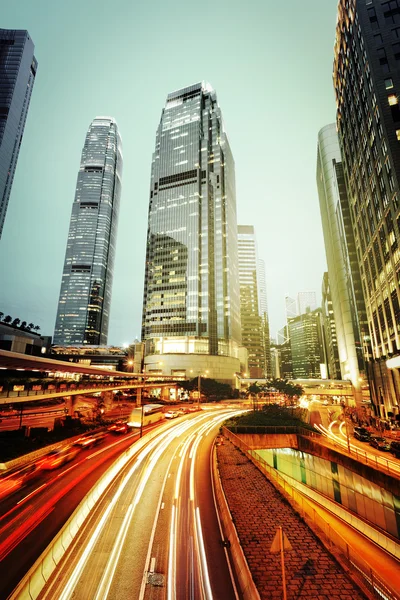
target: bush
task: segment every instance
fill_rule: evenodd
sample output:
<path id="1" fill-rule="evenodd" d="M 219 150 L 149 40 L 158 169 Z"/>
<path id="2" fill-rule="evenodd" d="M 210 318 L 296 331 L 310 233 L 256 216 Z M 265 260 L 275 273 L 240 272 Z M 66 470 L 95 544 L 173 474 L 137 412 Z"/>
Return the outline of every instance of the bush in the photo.
<path id="1" fill-rule="evenodd" d="M 231 419 L 224 424 L 228 427 L 249 426 L 292 426 L 313 429 L 307 422 L 307 411 L 301 409 L 287 408 L 276 405 L 264 405 L 262 411 L 252 411 Z"/>

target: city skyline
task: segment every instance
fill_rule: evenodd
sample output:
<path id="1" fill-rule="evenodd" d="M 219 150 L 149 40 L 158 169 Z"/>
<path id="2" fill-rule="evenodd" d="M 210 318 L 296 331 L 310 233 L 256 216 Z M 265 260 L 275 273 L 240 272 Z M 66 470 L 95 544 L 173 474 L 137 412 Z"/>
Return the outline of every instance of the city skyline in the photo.
<path id="1" fill-rule="evenodd" d="M 13 196 L 0 249 L 0 271 L 4 285 L 0 298 L 2 310 L 38 323 L 44 333 L 51 333 L 56 313 L 59 279 L 66 242 L 71 198 L 74 189 L 80 141 L 79 134 L 94 114 L 113 114 L 119 122 L 127 168 L 124 180 L 121 221 L 116 256 L 115 276 L 109 342 L 122 344 L 140 336 L 141 292 L 143 284 L 149 169 L 152 142 L 160 104 L 168 91 L 188 85 L 196 80 L 207 79 L 218 90 L 236 163 L 238 221 L 257 223 L 260 256 L 266 263 L 267 291 L 272 334 L 284 324 L 284 295 L 300 289 L 319 289 L 325 262 L 314 175 L 315 161 L 315 135 L 322 125 L 334 120 L 334 98 L 331 80 L 337 2 L 333 0 L 326 8 L 316 1 L 311 21 L 303 15 L 300 7 L 292 3 L 293 19 L 287 27 L 287 45 L 282 48 L 282 56 L 271 52 L 280 39 L 271 24 L 264 32 L 255 15 L 246 14 L 245 30 L 249 40 L 254 29 L 261 62 L 247 69 L 255 47 L 247 48 L 245 40 L 242 54 L 235 53 L 235 33 L 242 24 L 244 14 L 239 5 L 233 5 L 232 25 L 226 32 L 227 63 L 224 69 L 216 68 L 207 51 L 193 70 L 192 61 L 178 59 L 178 49 L 171 49 L 176 61 L 169 59 L 170 68 L 166 72 L 156 65 L 159 47 L 152 49 L 141 32 L 133 44 L 142 44 L 140 55 L 143 65 L 136 60 L 126 63 L 124 56 L 136 56 L 138 47 L 128 45 L 121 34 L 115 42 L 120 65 L 111 76 L 110 85 L 121 90 L 120 94 L 103 94 L 97 81 L 81 65 L 78 47 L 67 52 L 60 47 L 54 58 L 50 49 L 63 39 L 72 23 L 73 6 L 68 10 L 49 6 L 44 20 L 25 2 L 8 8 L 5 27 L 28 28 L 35 42 L 37 56 L 41 65 L 30 112 L 34 115 L 28 122 L 14 185 Z M 119 2 L 110 20 L 124 28 L 138 18 L 145 33 L 152 26 L 149 13 Z M 97 33 L 91 40 L 107 66 L 107 53 L 101 42 L 101 34 L 110 24 L 96 13 Z M 93 16 L 90 3 L 81 10 L 78 35 Z M 272 5 L 255 2 L 255 12 L 266 16 Z M 269 74 L 265 81 L 258 80 L 259 64 L 265 64 Z M 282 90 L 278 102 L 269 91 L 272 81 Z M 273 7 L 278 24 L 287 16 L 284 8 Z M 298 61 L 293 49 L 300 43 L 305 44 L 303 57 Z M 38 167 L 45 163 L 53 174 L 49 182 Z M 251 98 L 252 111 L 241 109 L 241 99 Z M 291 134 L 300 115 L 302 134 Z M 162 17 L 169 18 L 161 5 L 157 32 L 161 29 Z M 133 74 L 128 88 L 122 76 L 126 72 Z M 50 279 L 41 267 L 45 255 Z M 296 68 L 304 70 L 300 88 Z M 147 76 L 153 66 L 157 84 Z M 322 50 L 316 57 L 313 43 L 318 43 Z M 300 34 L 295 24 L 300 20 L 304 27 Z M 17 231 L 20 243 L 16 249 L 13 243 Z M 55 34 L 59 21 L 65 25 Z M 68 82 L 59 74 L 68 72 Z M 189 22 L 194 6 L 185 17 Z M 297 93 L 289 97 L 293 84 Z M 36 149 L 38 137 L 44 142 Z M 42 226 L 47 234 L 39 235 Z M 307 265 L 312 255 L 313 265 Z"/>

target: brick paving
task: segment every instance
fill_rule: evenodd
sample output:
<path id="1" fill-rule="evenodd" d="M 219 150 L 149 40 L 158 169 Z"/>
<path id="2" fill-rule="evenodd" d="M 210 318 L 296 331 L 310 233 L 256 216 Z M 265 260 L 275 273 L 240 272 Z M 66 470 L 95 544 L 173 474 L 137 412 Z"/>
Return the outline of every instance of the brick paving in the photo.
<path id="1" fill-rule="evenodd" d="M 293 600 L 299 598 L 313 600 L 357 600 L 365 597 L 337 562 L 286 500 L 257 468 L 228 440 L 224 438 L 224 444 L 217 447 L 217 455 L 222 483 L 236 529 L 254 581 L 262 600 L 283 598 L 280 558 L 280 554 L 270 554 L 270 548 L 278 527 L 282 526 L 294 550 L 285 553 L 287 592 L 287 600 Z"/>

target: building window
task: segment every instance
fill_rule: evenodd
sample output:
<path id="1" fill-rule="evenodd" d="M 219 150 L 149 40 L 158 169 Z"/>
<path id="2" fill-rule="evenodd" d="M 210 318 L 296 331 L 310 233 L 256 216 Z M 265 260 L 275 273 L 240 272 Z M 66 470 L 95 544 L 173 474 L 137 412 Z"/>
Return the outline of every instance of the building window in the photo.
<path id="1" fill-rule="evenodd" d="M 392 78 L 388 78 L 386 79 L 385 80 L 385 88 L 388 90 L 393 88 L 394 87 Z"/>
<path id="2" fill-rule="evenodd" d="M 393 106 L 398 104 L 398 99 L 396 95 L 394 94 L 392 94 L 388 96 L 388 101 L 390 106 Z"/>
<path id="3" fill-rule="evenodd" d="M 396 136 L 398 141 L 400 141 L 400 129 L 396 130 Z"/>
<path id="4" fill-rule="evenodd" d="M 393 45 L 393 50 L 394 56 L 396 60 L 400 60 L 400 43 L 396 43 L 394 44 Z"/>

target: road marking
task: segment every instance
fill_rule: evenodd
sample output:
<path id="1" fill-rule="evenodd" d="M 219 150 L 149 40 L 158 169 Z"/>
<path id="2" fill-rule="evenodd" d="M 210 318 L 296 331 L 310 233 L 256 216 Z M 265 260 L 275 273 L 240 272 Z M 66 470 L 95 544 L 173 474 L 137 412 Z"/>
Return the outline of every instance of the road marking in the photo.
<path id="1" fill-rule="evenodd" d="M 150 565 L 150 567 L 149 571 L 152 573 L 154 573 L 155 569 L 156 558 L 154 557 L 152 557 Z"/>
<path id="2" fill-rule="evenodd" d="M 161 509 L 164 509 L 164 501 L 161 505 Z"/>
<path id="3" fill-rule="evenodd" d="M 38 492 L 42 488 L 47 486 L 47 482 L 43 484 L 38 488 L 37 488 L 30 493 L 26 496 L 17 502 L 17 506 L 18 505 L 26 500 L 30 497 Z"/>

